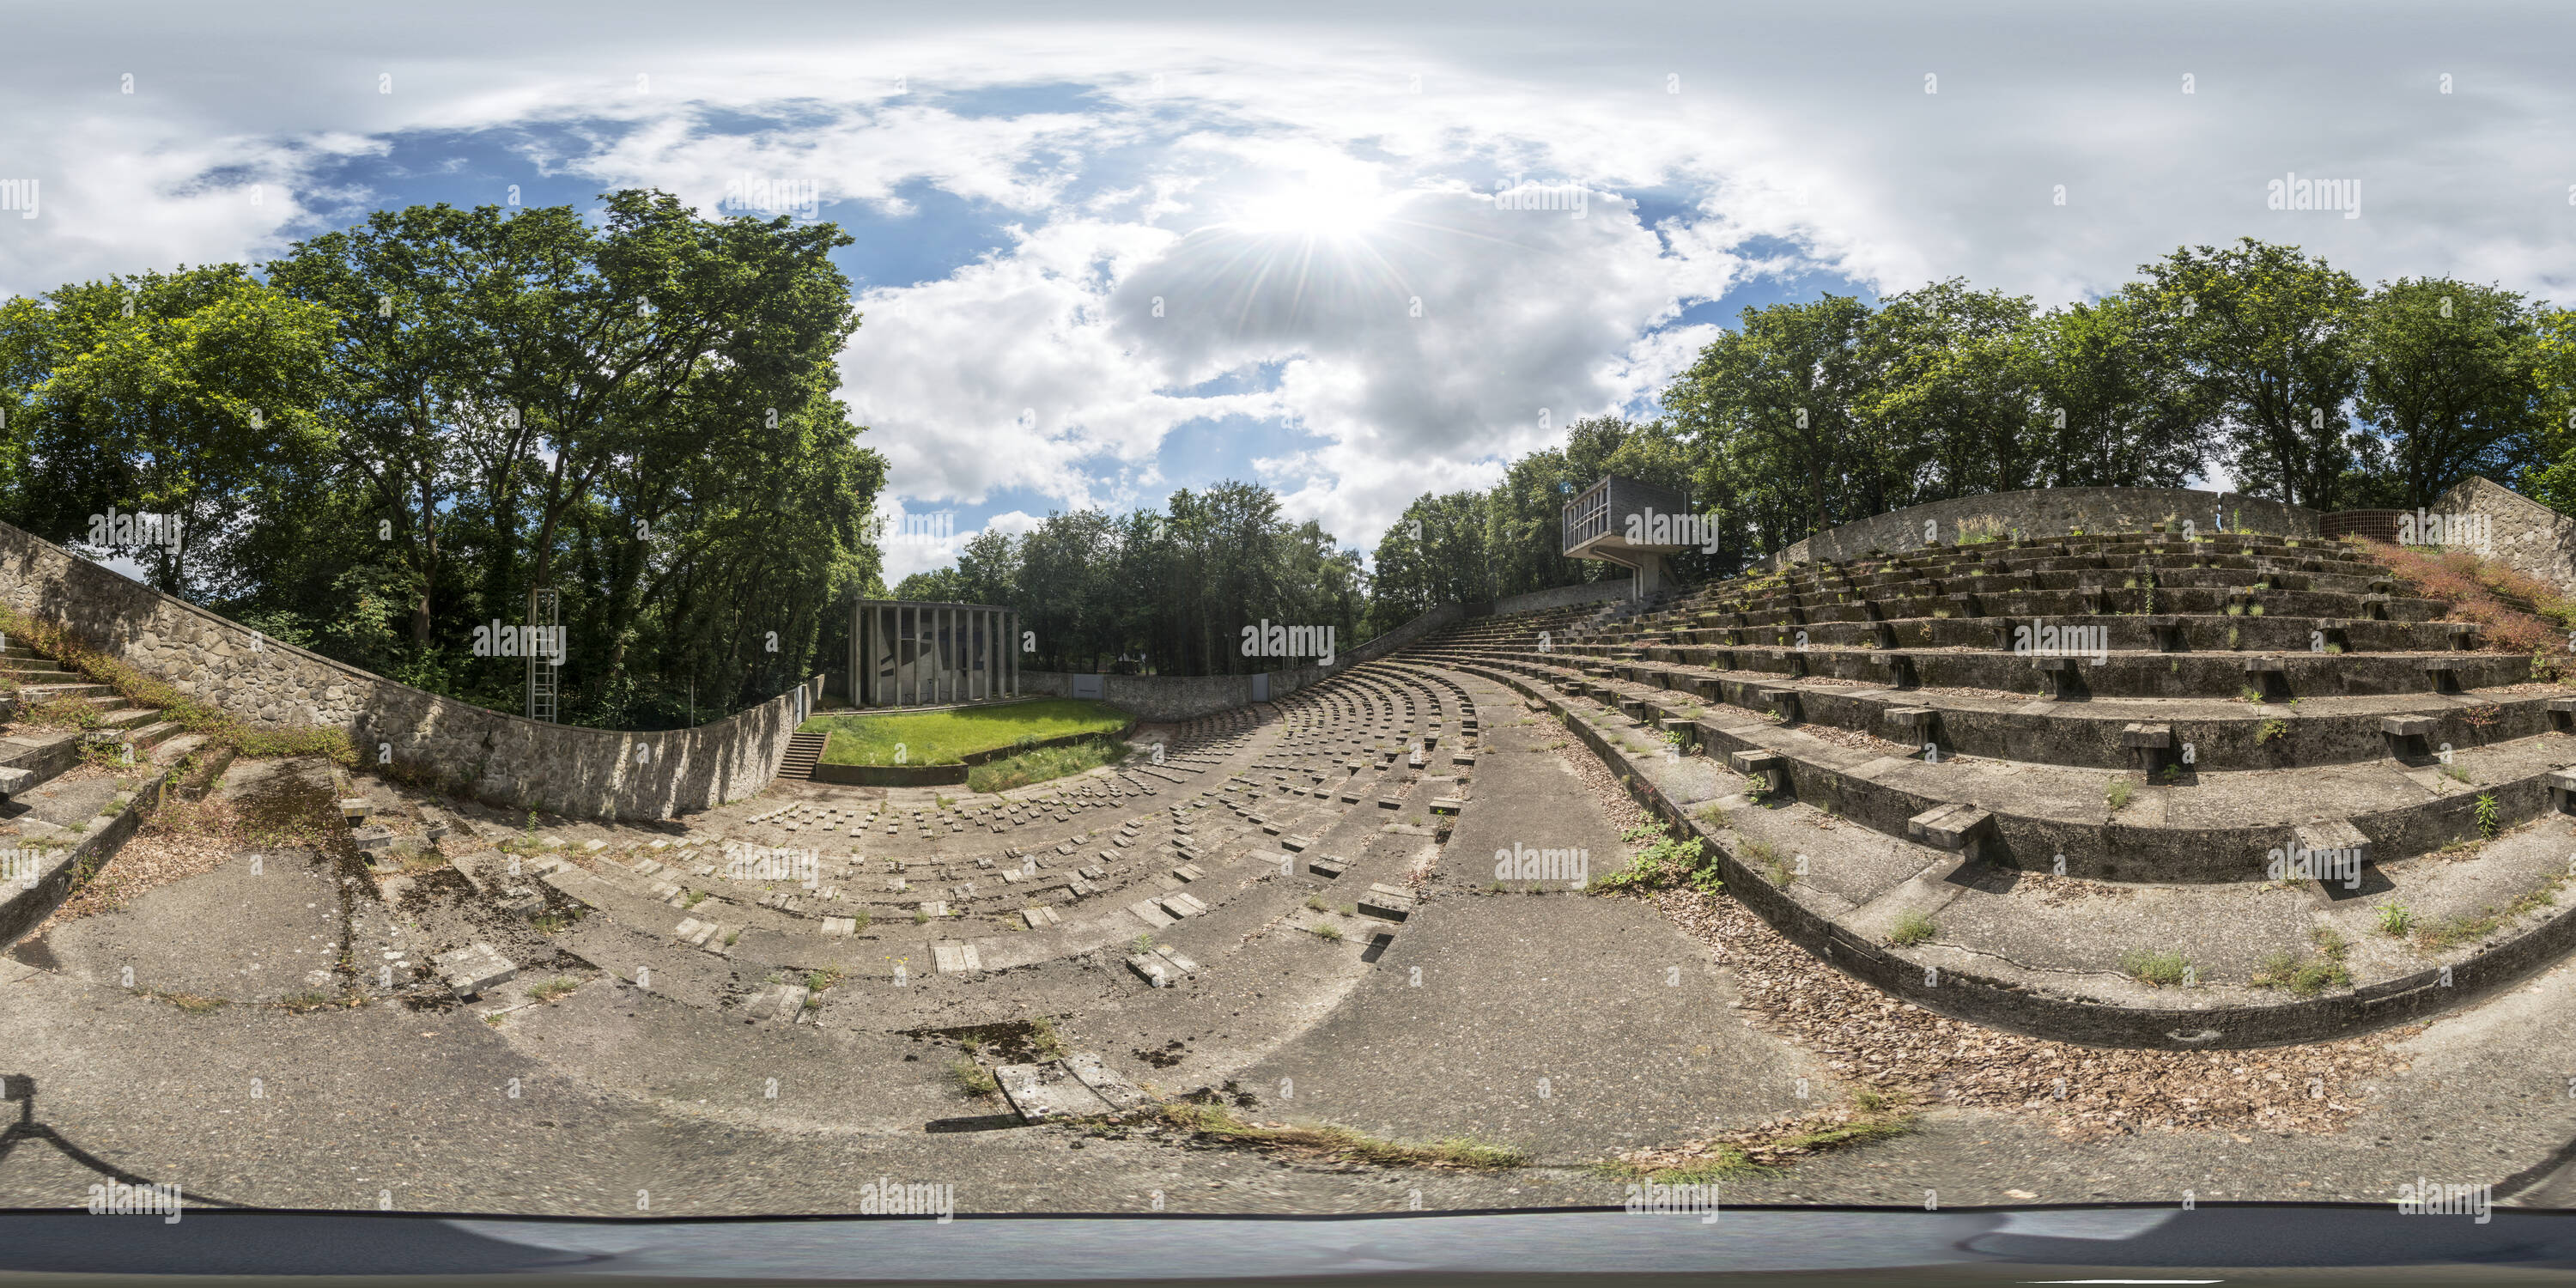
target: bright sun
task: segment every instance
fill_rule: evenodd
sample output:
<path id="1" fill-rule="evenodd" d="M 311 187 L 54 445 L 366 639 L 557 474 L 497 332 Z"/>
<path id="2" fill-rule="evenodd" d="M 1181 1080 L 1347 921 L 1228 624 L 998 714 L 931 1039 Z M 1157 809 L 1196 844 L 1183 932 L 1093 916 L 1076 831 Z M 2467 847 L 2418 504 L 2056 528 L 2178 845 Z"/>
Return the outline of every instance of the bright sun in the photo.
<path id="1" fill-rule="evenodd" d="M 1253 232 L 1293 234 L 1316 237 L 1346 237 L 1364 232 L 1377 224 L 1388 211 L 1390 199 L 1373 174 L 1363 169 L 1334 172 L 1310 172 L 1253 200 L 1236 225 Z"/>

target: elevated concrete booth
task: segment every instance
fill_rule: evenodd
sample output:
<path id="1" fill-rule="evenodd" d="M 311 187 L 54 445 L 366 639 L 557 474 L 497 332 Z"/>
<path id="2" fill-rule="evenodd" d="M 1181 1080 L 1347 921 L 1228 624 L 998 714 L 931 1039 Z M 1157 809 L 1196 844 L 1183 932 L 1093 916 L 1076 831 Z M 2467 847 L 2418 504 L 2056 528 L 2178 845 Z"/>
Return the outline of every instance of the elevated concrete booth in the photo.
<path id="1" fill-rule="evenodd" d="M 863 600 L 856 605 L 851 640 L 851 702 L 859 708 L 947 705 L 1018 697 L 1020 690 L 1017 613 L 1005 607 L 966 604 Z"/>
<path id="2" fill-rule="evenodd" d="M 1679 537 L 1677 521 L 1689 516 L 1687 495 L 1624 476 L 1606 475 L 1564 507 L 1562 553 L 1568 557 L 1601 560 L 1633 569 L 1629 595 L 1636 599 L 1650 599 L 1666 586 L 1665 556 L 1698 544 L 1687 540 L 1653 541 L 1653 536 Z M 1665 521 L 1659 534 L 1655 521 L 1659 516 Z"/>

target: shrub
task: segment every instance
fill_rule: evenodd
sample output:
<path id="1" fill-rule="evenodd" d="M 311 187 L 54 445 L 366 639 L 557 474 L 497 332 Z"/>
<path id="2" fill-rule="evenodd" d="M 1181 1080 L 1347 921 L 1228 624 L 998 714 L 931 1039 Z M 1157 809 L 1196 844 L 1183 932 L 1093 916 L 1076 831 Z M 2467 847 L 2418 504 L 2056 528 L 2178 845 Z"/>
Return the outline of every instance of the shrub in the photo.
<path id="1" fill-rule="evenodd" d="M 2496 798 L 2492 793 L 2482 793 L 2476 799 L 2476 819 L 2479 832 L 2482 837 L 2492 839 L 2500 830 L 2500 813 Z"/>
<path id="2" fill-rule="evenodd" d="M 1895 946 L 1906 947 L 1923 942 L 1933 937 L 1937 932 L 1937 924 L 1930 918 L 1917 910 L 1906 910 L 1898 915 L 1890 931 L 1888 943 Z"/>
<path id="3" fill-rule="evenodd" d="M 2313 997 L 2330 987 L 2349 987 L 2351 983 L 2349 971 L 2339 960 L 2303 958 L 2286 950 L 2276 950 L 2266 956 L 2263 966 L 2249 981 L 2257 987 L 2280 989 L 2301 997 Z"/>
<path id="4" fill-rule="evenodd" d="M 105 718 L 97 704 L 76 696 L 65 696 L 29 706 L 18 713 L 17 721 L 40 727 L 94 730 L 105 725 Z"/>
<path id="5" fill-rule="evenodd" d="M 2136 948 L 2122 955 L 2121 968 L 2134 978 L 2156 987 L 2176 986 L 2194 977 L 2187 959 L 2178 951 L 2155 952 Z"/>
<path id="6" fill-rule="evenodd" d="M 963 1094 L 971 1096 L 991 1095 L 1000 1089 L 992 1074 L 971 1058 L 961 1057 L 950 1064 L 947 1071 L 952 1084 Z"/>
<path id="7" fill-rule="evenodd" d="M 1684 841 L 1673 838 L 1664 824 L 1651 824 L 1623 832 L 1622 840 L 1629 843 L 1647 842 L 1626 867 L 1597 877 L 1590 883 L 1592 892 L 1647 891 L 1684 883 L 1704 893 L 1715 894 L 1724 887 L 1713 856 L 1704 853 L 1702 843 L 1696 838 Z"/>
<path id="8" fill-rule="evenodd" d="M 2403 936 L 2415 922 L 2413 915 L 2404 905 L 2392 901 L 2377 905 L 2375 909 L 2377 927 L 2380 933 L 2391 936 Z"/>

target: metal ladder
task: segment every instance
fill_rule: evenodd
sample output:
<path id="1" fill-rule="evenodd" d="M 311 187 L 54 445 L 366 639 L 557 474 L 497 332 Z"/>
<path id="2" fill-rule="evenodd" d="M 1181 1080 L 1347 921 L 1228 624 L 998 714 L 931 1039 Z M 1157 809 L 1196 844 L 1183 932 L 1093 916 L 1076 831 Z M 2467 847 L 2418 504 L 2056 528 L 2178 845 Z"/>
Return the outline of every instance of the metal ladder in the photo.
<path id="1" fill-rule="evenodd" d="M 552 724 L 558 721 L 558 668 L 538 651 L 532 651 L 527 660 L 527 718 Z M 554 588 L 536 588 L 531 591 L 529 625 L 556 628 L 560 626 L 560 593 Z M 553 637 L 549 628 L 546 638 Z"/>

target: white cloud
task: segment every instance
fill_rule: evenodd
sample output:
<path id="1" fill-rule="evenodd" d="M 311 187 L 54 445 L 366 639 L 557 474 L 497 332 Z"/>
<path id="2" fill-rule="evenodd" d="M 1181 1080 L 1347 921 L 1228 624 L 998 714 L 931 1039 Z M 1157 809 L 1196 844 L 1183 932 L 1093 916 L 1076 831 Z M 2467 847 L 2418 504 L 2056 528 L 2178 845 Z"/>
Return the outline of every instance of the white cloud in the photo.
<path id="1" fill-rule="evenodd" d="M 1435 6 L 1370 21 L 1131 27 L 959 22 L 935 10 L 860 18 L 822 5 L 705 15 L 647 0 L 614 25 L 546 7 L 450 5 L 428 26 L 352 10 L 260 31 L 233 15 L 175 13 L 147 27 L 50 13 L 12 17 L 21 60 L 0 100 L 13 125 L 0 175 L 44 181 L 41 219 L 0 218 L 0 287 L 30 292 L 89 275 L 268 254 L 309 211 L 334 205 L 319 176 L 403 133 L 545 126 L 507 136 L 553 173 L 662 186 L 710 208 L 735 177 L 814 178 L 826 202 L 904 214 L 906 191 L 929 187 L 1016 220 L 993 253 L 921 285 L 866 292 L 867 321 L 844 356 L 845 394 L 917 510 L 1020 489 L 1061 504 L 1124 503 L 1160 481 L 1154 457 L 1170 431 L 1202 416 L 1251 416 L 1282 427 L 1242 452 L 1306 516 L 1365 546 L 1415 493 L 1475 484 L 1570 420 L 1652 395 L 1706 334 L 1668 326 L 1676 305 L 1718 297 L 1754 274 L 1826 269 L 1890 292 L 1951 275 L 2056 302 L 2111 288 L 2175 245 L 2255 235 L 2297 242 L 2367 279 L 2448 272 L 2563 297 L 2576 244 L 2567 150 L 2547 131 L 2576 107 L 2553 61 L 2571 20 L 2546 12 L 2462 16 L 2436 36 L 2398 15 L 2248 11 L 2216 45 L 2191 25 L 2145 13 L 1953 14 L 1892 5 L 1768 17 L 1754 29 L 1716 10 L 1523 18 Z M 1654 221 L 1597 194 L 1583 221 L 1480 208 L 1495 179 L 1514 175 L 1650 201 Z M 2262 181 L 2286 171 L 2362 180 L 2364 219 L 2264 211 Z M 137 95 L 113 92 L 124 68 L 138 69 Z M 1757 263 L 1749 238 L 1789 247 Z M 1191 397 L 1204 381 L 1250 391 Z M 1341 233 L 1309 243 L 1282 225 Z M 243 184 L 277 184 L 251 208 Z"/>

